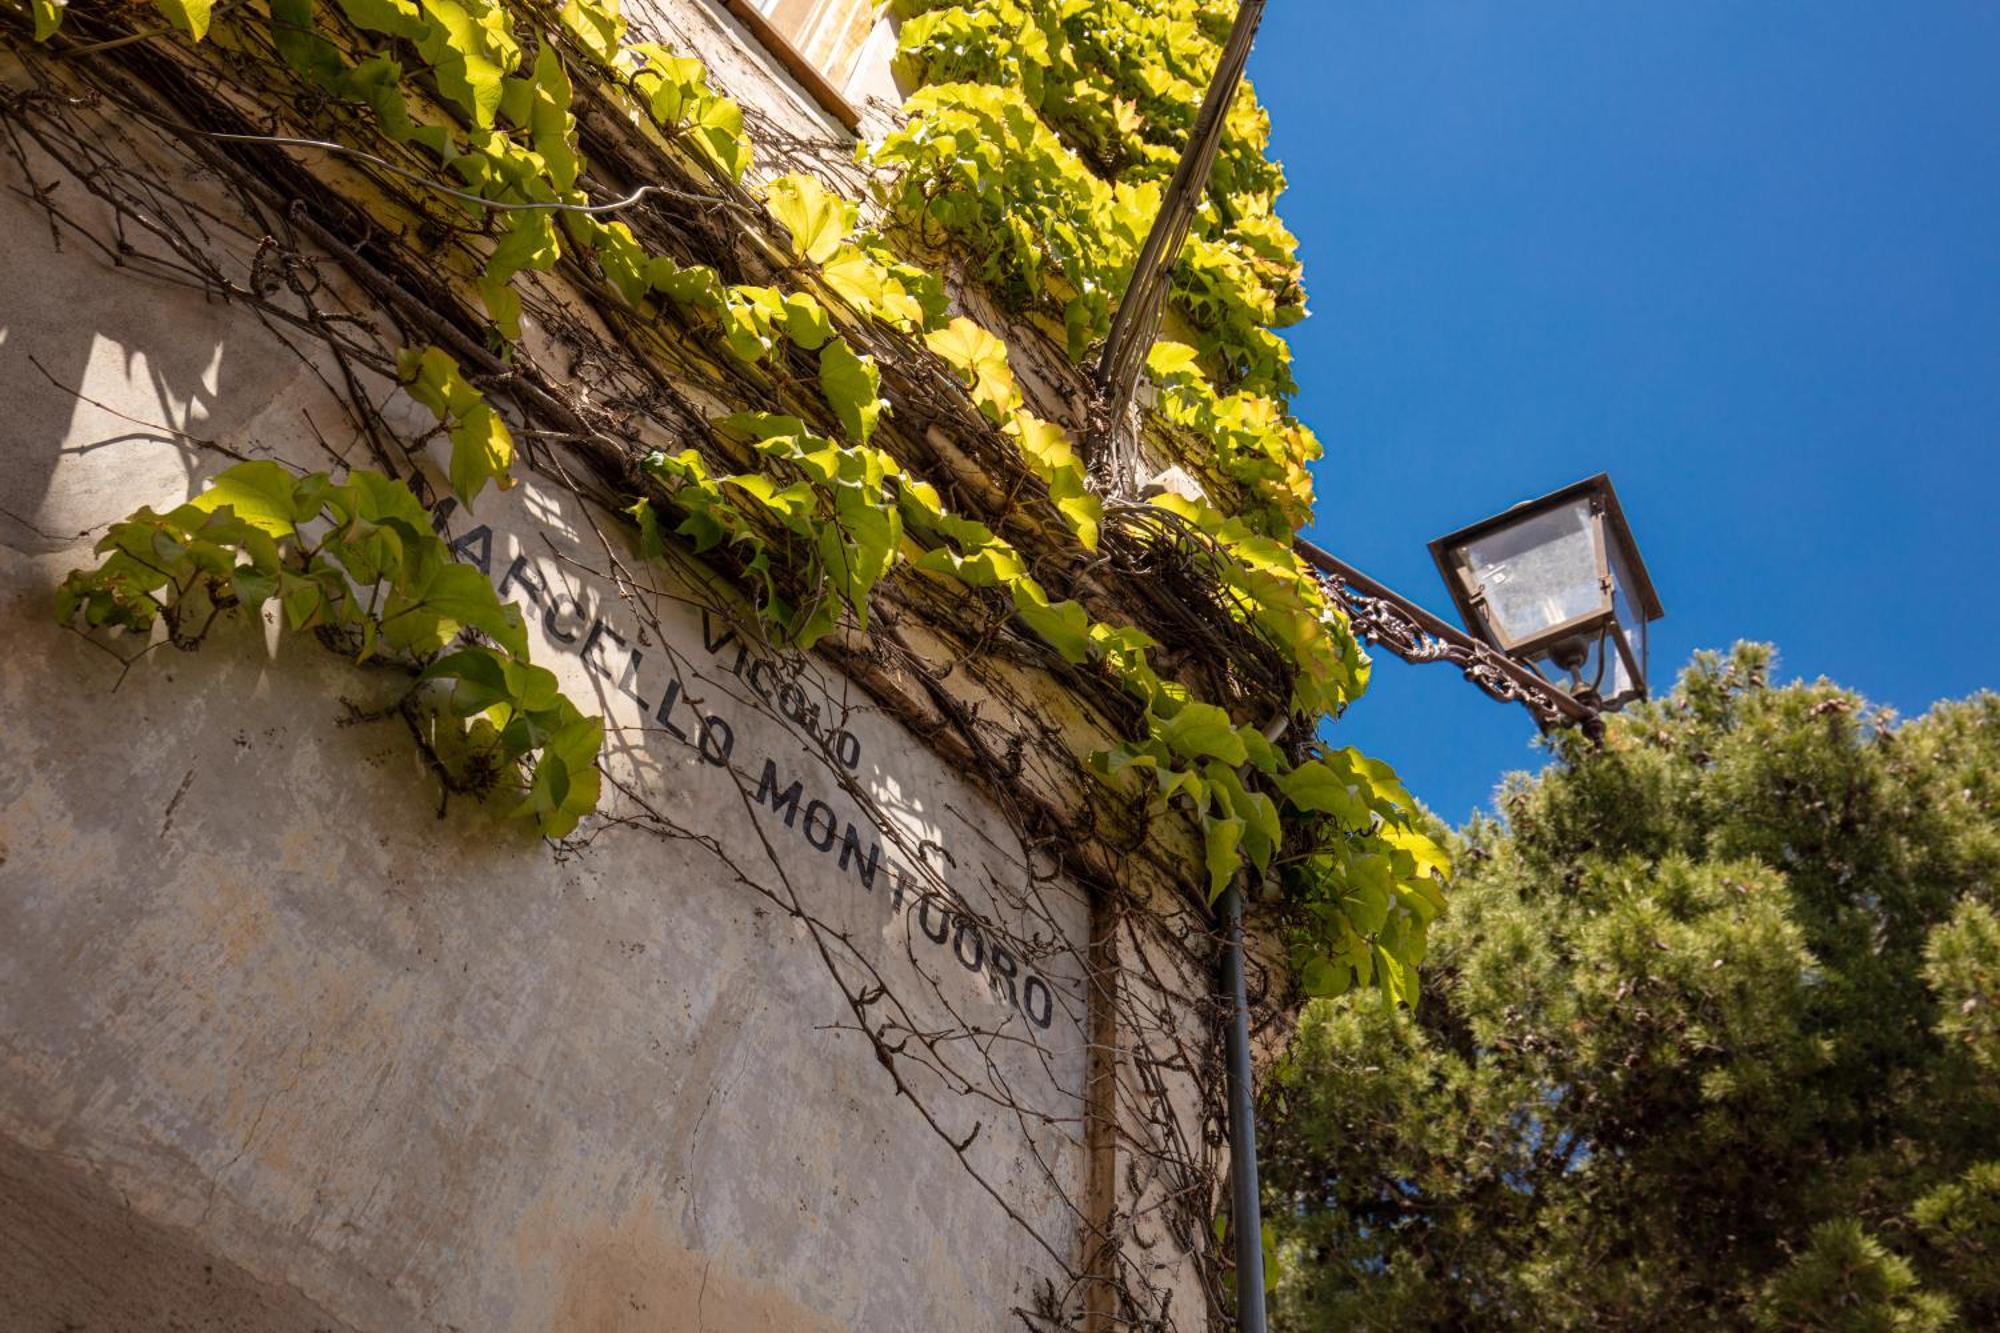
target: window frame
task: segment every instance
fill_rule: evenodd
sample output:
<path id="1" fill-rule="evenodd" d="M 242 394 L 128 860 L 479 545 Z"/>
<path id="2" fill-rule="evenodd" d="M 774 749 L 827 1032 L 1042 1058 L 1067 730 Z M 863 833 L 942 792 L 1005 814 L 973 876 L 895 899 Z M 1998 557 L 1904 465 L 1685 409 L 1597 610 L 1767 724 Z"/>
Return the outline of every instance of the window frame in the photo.
<path id="1" fill-rule="evenodd" d="M 775 58 L 821 109 L 853 135 L 860 136 L 861 114 L 812 62 L 808 59 L 751 4 L 743 0 L 713 0 L 721 10 L 739 22 L 749 34 Z"/>

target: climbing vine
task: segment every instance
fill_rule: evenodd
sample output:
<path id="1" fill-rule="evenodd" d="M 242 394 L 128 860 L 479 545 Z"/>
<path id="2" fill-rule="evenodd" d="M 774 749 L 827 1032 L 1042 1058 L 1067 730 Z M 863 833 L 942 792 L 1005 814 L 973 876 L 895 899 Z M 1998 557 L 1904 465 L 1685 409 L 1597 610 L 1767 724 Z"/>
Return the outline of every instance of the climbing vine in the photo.
<path id="1" fill-rule="evenodd" d="M 476 569 L 455 562 L 410 489 L 371 470 L 355 469 L 339 484 L 322 472 L 300 477 L 274 462 L 259 460 L 231 466 L 194 500 L 162 515 L 146 507 L 111 528 L 96 549 L 107 558 L 96 569 L 72 572 L 58 592 L 57 615 L 95 627 L 147 632 L 162 624 L 168 644 L 195 647 L 219 614 L 239 609 L 255 614 L 274 603 L 279 622 L 292 633 L 312 632 L 356 658 L 400 669 L 407 681 L 396 704 L 450 789 L 478 795 L 513 789 L 512 814 L 533 818 L 546 836 L 566 836 L 598 802 L 601 725 L 560 692 L 554 673 L 531 664 L 523 618 Z"/>
<path id="2" fill-rule="evenodd" d="M 879 180 L 880 223 L 812 174 L 782 174 L 743 196 L 753 151 L 741 108 L 713 90 L 701 63 L 653 42 L 628 43 L 615 3 L 569 0 L 558 11 L 486 0 L 270 0 L 267 12 L 158 0 L 180 36 L 246 55 L 267 40 L 322 117 L 321 149 L 381 165 L 420 217 L 457 228 L 467 242 L 440 252 L 441 269 L 480 296 L 501 368 L 524 335 L 523 275 L 581 270 L 640 324 L 669 317 L 711 341 L 725 382 L 774 403 L 709 420 L 696 447 L 648 452 L 623 470 L 639 551 L 658 558 L 670 533 L 725 561 L 784 640 L 808 648 L 845 624 L 866 631 L 872 594 L 901 570 L 993 597 L 1056 660 L 1109 681 L 1130 704 L 1128 739 L 1087 759 L 1107 783 L 1194 821 L 1211 899 L 1246 866 L 1257 869 L 1298 925 L 1300 979 L 1316 994 L 1369 983 L 1408 999 L 1445 863 L 1386 767 L 1301 734 L 1275 744 L 1261 729 L 1273 709 L 1308 722 L 1342 711 L 1366 687 L 1366 656 L 1284 538 L 1311 513 L 1307 464 L 1319 446 L 1283 405 L 1291 382 L 1277 328 L 1303 312 L 1292 243 L 1271 209 L 1283 178 L 1264 155 L 1264 119 L 1248 93 L 1232 108 L 1221 163 L 1176 278 L 1172 338 L 1152 351 L 1162 438 L 1181 442 L 1216 498 L 1108 506 L 1090 490 L 1068 430 L 1028 409 L 1003 340 L 952 306 L 937 266 L 900 257 L 941 247 L 972 259 L 964 271 L 1084 355 L 1103 333 L 1198 103 L 1230 6 L 1181 0 L 1084 6 L 1011 0 L 962 7 L 903 3 L 902 68 L 919 82 L 900 127 L 864 151 Z M 521 809 L 559 836 L 595 803 L 599 725 L 557 694 L 500 605 L 451 601 L 455 577 L 403 483 L 357 469 L 345 482 L 258 473 L 271 505 L 253 509 L 236 472 L 170 516 L 140 514 L 114 531 L 103 567 L 71 578 L 59 611 L 94 625 L 182 634 L 197 618 L 277 602 L 290 628 L 357 640 L 358 658 L 393 650 L 421 688 L 446 690 L 438 751 L 468 786 L 522 773 Z M 897 407 L 871 346 L 898 335 L 938 362 L 980 420 L 1030 471 L 1073 553 L 1096 552 L 1112 527 L 1177 549 L 1218 612 L 1221 660 L 1162 670 L 1160 638 L 1052 585 L 1035 556 L 987 522 L 959 513 L 876 438 Z M 621 215 L 662 187 L 643 182 L 619 198 L 593 177 L 580 141 L 583 104 L 605 107 L 654 152 L 711 182 L 780 282 L 731 282 L 717 264 L 656 248 Z M 399 380 L 450 437 L 449 486 L 462 504 L 512 482 L 514 445 L 501 411 L 449 351 L 423 343 L 398 357 Z M 64 9 L 32 0 L 36 41 L 59 41 Z M 1242 688 L 1275 661 L 1282 691 Z M 1198 697 L 1197 677 L 1232 696 Z"/>

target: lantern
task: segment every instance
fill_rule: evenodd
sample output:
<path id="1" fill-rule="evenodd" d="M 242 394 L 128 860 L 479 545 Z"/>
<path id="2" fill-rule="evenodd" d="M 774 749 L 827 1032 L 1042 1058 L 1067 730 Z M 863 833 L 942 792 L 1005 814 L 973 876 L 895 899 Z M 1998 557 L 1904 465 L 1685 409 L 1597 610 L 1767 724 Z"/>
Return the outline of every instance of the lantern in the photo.
<path id="1" fill-rule="evenodd" d="M 1664 614 L 1607 474 L 1599 474 L 1432 541 L 1429 547 L 1469 632 L 1566 688 L 1579 701 L 1609 711 L 1646 696 L 1647 626 Z"/>

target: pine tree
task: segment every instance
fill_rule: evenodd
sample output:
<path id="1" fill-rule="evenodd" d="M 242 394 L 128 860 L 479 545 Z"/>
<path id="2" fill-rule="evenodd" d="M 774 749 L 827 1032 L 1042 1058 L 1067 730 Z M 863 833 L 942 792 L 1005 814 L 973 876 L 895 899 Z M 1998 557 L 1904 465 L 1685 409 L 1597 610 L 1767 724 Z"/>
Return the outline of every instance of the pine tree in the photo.
<path id="1" fill-rule="evenodd" d="M 1511 778 L 1499 801 L 1504 821 L 1477 820 L 1462 833 L 1451 911 L 1437 926 L 1418 1009 L 1391 1011 L 1366 994 L 1312 1003 L 1267 1098 L 1266 1210 L 1279 1238 L 1279 1326 L 1302 1331 L 1335 1328 L 1910 1330 L 2000 1327 L 2000 799 L 2000 696 L 1983 694 L 1906 723 L 1829 683 L 1773 685 L 1770 649 L 1740 645 L 1730 656 L 1699 655 L 1670 696 L 1613 719 L 1601 749 L 1564 736 L 1544 774 Z"/>

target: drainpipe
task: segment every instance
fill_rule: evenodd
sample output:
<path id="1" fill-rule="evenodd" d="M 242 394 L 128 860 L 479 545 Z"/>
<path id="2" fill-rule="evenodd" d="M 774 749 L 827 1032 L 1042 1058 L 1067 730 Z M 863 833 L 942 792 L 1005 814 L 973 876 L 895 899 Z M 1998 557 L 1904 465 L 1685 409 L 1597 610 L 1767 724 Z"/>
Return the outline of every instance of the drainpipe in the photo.
<path id="1" fill-rule="evenodd" d="M 1234 1233 L 1238 1333 L 1267 1333 L 1260 1195 L 1243 928 L 1243 888 L 1254 876 L 1247 862 L 1231 879 L 1221 902 L 1226 927 L 1222 964 L 1224 988 L 1232 1010 L 1225 1036 L 1231 1160 L 1231 1220 Z M 1282 711 L 1263 729 L 1266 738 L 1275 744 L 1290 726 L 1290 714 Z"/>
<path id="2" fill-rule="evenodd" d="M 1224 982 L 1233 1009 L 1226 1035 L 1230 1134 L 1232 1209 L 1239 1333 L 1263 1333 L 1267 1330 L 1253 1088 L 1243 942 L 1241 883 L 1248 877 L 1247 869 L 1233 878 L 1223 897 L 1227 933 L 1223 959 Z"/>

